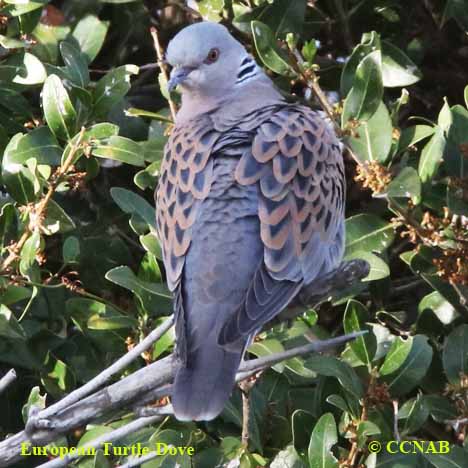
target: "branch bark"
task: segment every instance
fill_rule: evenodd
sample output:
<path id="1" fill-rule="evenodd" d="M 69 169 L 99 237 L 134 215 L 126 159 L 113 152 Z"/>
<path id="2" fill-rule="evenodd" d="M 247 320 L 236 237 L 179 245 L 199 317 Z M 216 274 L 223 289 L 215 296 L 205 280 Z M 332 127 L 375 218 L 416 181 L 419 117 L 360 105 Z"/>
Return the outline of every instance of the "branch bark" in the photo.
<path id="1" fill-rule="evenodd" d="M 105 417 L 109 419 L 130 408 L 138 411 L 141 406 L 162 397 L 170 395 L 176 359 L 171 355 L 159 360 L 104 388 L 96 390 L 123 369 L 169 329 L 173 322 L 172 317 L 151 333 L 147 338 L 94 379 L 60 401 L 30 417 L 25 430 L 10 437 L 0 443 L 0 467 L 10 466 L 21 459 L 21 443 L 30 443 L 34 445 L 45 445 L 76 428 L 81 427 L 94 420 Z M 344 263 L 333 272 L 317 282 L 317 286 L 309 285 L 301 293 L 301 302 L 306 304 L 308 293 L 313 304 L 329 297 L 335 287 L 344 288 L 350 286 L 368 274 L 368 266 L 366 262 L 355 260 Z M 275 354 L 243 362 L 236 377 L 237 382 L 243 380 L 262 370 L 266 369 L 277 363 L 293 357 L 321 351 L 341 344 L 360 335 L 360 332 L 317 342 Z M 142 424 L 156 421 L 161 415 L 136 419 Z M 105 435 L 117 440 L 114 431 Z M 46 467 L 64 466 L 55 464 Z"/>
<path id="2" fill-rule="evenodd" d="M 17 377 L 16 373 L 14 369 L 10 369 L 0 380 L 0 394 L 6 390 L 16 379 Z"/>

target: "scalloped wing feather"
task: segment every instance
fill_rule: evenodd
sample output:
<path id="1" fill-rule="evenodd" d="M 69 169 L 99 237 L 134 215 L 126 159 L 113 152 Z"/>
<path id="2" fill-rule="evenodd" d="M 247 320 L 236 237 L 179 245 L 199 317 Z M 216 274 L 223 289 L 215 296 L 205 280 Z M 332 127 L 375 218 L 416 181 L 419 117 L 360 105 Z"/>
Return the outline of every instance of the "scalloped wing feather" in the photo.
<path id="1" fill-rule="evenodd" d="M 210 157 L 214 145 L 219 135 L 212 127 L 211 122 L 203 119 L 188 125 L 175 127 L 165 147 L 165 152 L 161 167 L 161 174 L 156 194 L 156 224 L 163 255 L 169 289 L 174 291 L 179 283 L 184 263 L 185 255 L 191 243 L 191 229 L 196 219 L 198 207 L 201 201 L 205 199 L 209 193 L 212 181 L 212 161 Z"/>
<path id="2" fill-rule="evenodd" d="M 243 153 L 236 170 L 236 179 L 241 185 L 259 184 L 258 214 L 261 226 L 261 239 L 264 245 L 264 260 L 254 277 L 245 302 L 221 330 L 219 343 L 227 347 L 232 346 L 241 338 L 253 332 L 278 314 L 293 298 L 302 286 L 336 266 L 343 254 L 345 178 L 340 144 L 336 136 L 325 120 L 308 108 L 296 104 L 282 108 L 266 122 L 260 125 L 252 143 L 252 149 Z"/>

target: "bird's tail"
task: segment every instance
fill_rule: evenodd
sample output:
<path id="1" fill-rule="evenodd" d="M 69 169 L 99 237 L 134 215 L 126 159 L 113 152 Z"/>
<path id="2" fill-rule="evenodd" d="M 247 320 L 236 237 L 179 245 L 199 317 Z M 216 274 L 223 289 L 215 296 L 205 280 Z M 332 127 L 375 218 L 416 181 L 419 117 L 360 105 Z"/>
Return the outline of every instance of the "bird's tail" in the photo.
<path id="1" fill-rule="evenodd" d="M 236 373 L 240 364 L 242 352 L 229 352 L 214 343 L 210 346 L 205 343 L 194 352 L 190 352 L 188 358 L 188 367 L 181 366 L 176 374 L 172 394 L 172 404 L 176 418 L 181 421 L 201 420 L 205 421 L 212 420 L 221 413 L 234 387 Z"/>

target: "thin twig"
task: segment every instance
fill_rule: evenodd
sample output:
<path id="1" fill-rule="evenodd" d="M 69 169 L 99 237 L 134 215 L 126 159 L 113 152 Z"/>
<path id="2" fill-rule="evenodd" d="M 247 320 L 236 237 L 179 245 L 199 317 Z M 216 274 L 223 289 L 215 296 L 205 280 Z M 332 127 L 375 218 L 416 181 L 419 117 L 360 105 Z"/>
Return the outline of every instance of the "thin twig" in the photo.
<path id="1" fill-rule="evenodd" d="M 157 28 L 153 26 L 150 29 L 151 36 L 152 36 L 157 57 L 157 63 L 164 77 L 166 84 L 169 80 L 168 74 L 164 62 L 164 57 L 160 43 Z M 175 122 L 177 111 L 176 105 L 172 100 L 169 95 L 168 101 L 173 121 Z"/>
<path id="2" fill-rule="evenodd" d="M 4 261 L 0 269 L 4 272 L 17 257 L 26 242 L 32 234 L 34 230 L 40 230 L 46 215 L 48 205 L 61 181 L 62 183 L 63 176 L 67 173 L 74 162 L 76 154 L 82 143 L 83 137 L 86 129 L 83 127 L 80 132 L 76 141 L 73 145 L 67 158 L 59 168 L 55 176 L 49 184 L 49 188 L 44 198 L 42 199 L 36 204 L 34 216 L 36 221 L 36 226 L 28 226 L 18 242 L 14 246 L 9 255 Z"/>
<path id="3" fill-rule="evenodd" d="M 298 347 L 290 349 L 281 353 L 277 353 L 244 362 L 240 367 L 238 375 L 236 378 L 238 381 L 247 378 L 246 374 L 251 375 L 256 372 L 260 371 L 273 366 L 278 363 L 301 355 L 309 354 L 313 352 L 321 352 L 325 350 L 347 342 L 367 333 L 367 331 L 359 331 L 345 335 L 325 340 L 321 340 Z"/>
<path id="4" fill-rule="evenodd" d="M 239 387 L 241 391 L 242 397 L 242 435 L 241 437 L 242 445 L 247 451 L 250 437 L 249 435 L 250 413 L 250 392 L 252 388 L 255 383 L 248 380 L 245 380 L 239 383 Z"/>
<path id="5" fill-rule="evenodd" d="M 2 393 L 15 381 L 17 377 L 16 373 L 14 369 L 10 369 L 0 380 L 0 394 Z"/>

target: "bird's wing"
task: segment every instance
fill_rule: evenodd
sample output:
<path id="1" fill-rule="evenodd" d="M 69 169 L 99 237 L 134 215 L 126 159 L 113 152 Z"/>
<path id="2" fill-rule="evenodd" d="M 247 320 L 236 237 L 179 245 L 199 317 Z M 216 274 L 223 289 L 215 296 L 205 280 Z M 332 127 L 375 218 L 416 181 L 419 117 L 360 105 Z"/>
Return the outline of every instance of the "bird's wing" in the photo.
<path id="1" fill-rule="evenodd" d="M 175 127 L 165 147 L 165 153 L 161 167 L 161 174 L 156 192 L 156 223 L 159 239 L 161 244 L 168 285 L 171 291 L 175 290 L 179 283 L 186 253 L 190 245 L 192 226 L 195 220 L 199 204 L 209 193 L 212 181 L 212 162 L 210 155 L 214 144 L 219 135 L 213 128 L 210 122 L 205 119 L 200 119 L 188 123 L 179 127 Z"/>
<path id="2" fill-rule="evenodd" d="M 334 267 L 342 256 L 344 230 L 343 226 L 345 185 L 344 171 L 340 145 L 332 129 L 318 114 L 303 106 L 293 105 L 284 107 L 272 115 L 270 119 L 260 125 L 249 150 L 244 153 L 236 169 L 236 179 L 240 184 L 247 185 L 257 183 L 259 187 L 258 211 L 261 227 L 261 237 L 264 247 L 264 259 L 254 276 L 243 305 L 225 324 L 220 333 L 219 343 L 226 346 L 251 333 L 279 313 L 292 299 L 301 287 Z"/>

